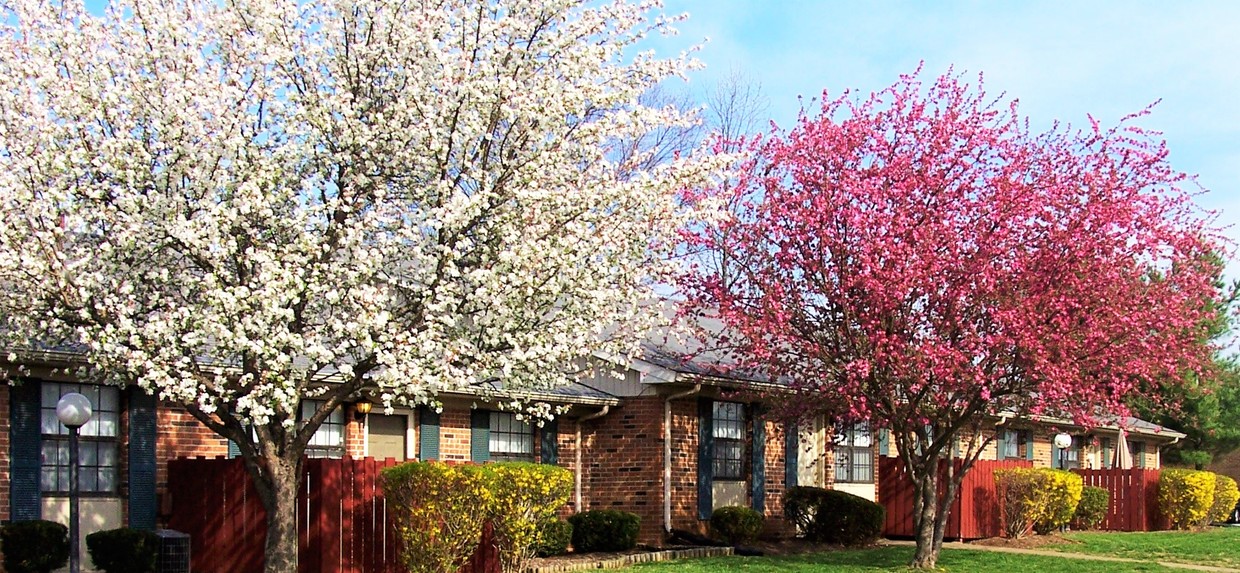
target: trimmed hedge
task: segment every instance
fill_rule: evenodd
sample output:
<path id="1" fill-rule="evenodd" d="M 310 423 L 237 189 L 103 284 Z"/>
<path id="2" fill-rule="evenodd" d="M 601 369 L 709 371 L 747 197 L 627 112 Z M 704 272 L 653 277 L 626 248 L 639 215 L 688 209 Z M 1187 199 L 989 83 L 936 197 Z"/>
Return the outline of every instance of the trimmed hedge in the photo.
<path id="1" fill-rule="evenodd" d="M 1185 529 L 1202 523 L 1209 518 L 1214 503 L 1215 491 L 1217 483 L 1215 475 L 1211 472 L 1174 468 L 1162 470 L 1160 477 L 1158 495 L 1160 508 L 1170 521 L 1173 529 Z"/>
<path id="2" fill-rule="evenodd" d="M 1083 481 L 1081 476 L 1070 471 L 1047 468 L 1036 468 L 1047 476 L 1044 485 L 1045 489 L 1042 493 L 1044 500 L 1043 510 L 1034 523 L 1034 529 L 1036 533 L 1044 535 L 1060 529 L 1067 525 L 1073 517 L 1079 504 L 1082 495 Z"/>
<path id="3" fill-rule="evenodd" d="M 764 515 L 750 508 L 741 506 L 729 506 L 714 510 L 710 520 L 710 529 L 713 536 L 730 544 L 734 545 L 751 542 L 756 539 L 761 532 L 764 524 Z"/>
<path id="4" fill-rule="evenodd" d="M 573 526 L 569 522 L 557 519 L 544 521 L 540 527 L 540 542 L 535 553 L 539 557 L 548 557 L 566 554 L 572 538 Z"/>
<path id="5" fill-rule="evenodd" d="M 583 553 L 599 551 L 624 551 L 636 547 L 640 524 L 640 518 L 635 514 L 617 510 L 593 510 L 579 513 L 569 517 L 568 521 L 572 526 L 572 544 L 575 552 Z"/>
<path id="6" fill-rule="evenodd" d="M 1216 483 L 1214 499 L 1207 521 L 1216 523 L 1227 522 L 1240 499 L 1240 491 L 1235 480 L 1225 475 L 1216 474 Z"/>
<path id="7" fill-rule="evenodd" d="M 69 557 L 68 527 L 59 523 L 45 520 L 33 520 L 11 523 L 0 528 L 0 542 L 4 555 L 3 562 L 5 570 L 9 573 L 49 573 L 66 565 Z"/>
<path id="8" fill-rule="evenodd" d="M 1105 518 L 1110 508 L 1110 492 L 1104 488 L 1090 486 L 1086 486 L 1082 489 L 1081 498 L 1072 521 L 1072 528 L 1080 530 L 1087 530 L 1097 528 Z"/>
<path id="9" fill-rule="evenodd" d="M 155 572 L 159 546 L 159 538 L 153 531 L 125 528 L 94 532 L 86 536 L 85 540 L 90 557 L 96 568 L 108 573 L 151 573 Z"/>
<path id="10" fill-rule="evenodd" d="M 401 563 L 412 573 L 436 573 L 460 569 L 476 551 L 485 523 L 491 523 L 494 529 L 494 541 L 504 570 L 523 570 L 523 563 L 538 551 L 542 543 L 542 523 L 555 520 L 557 510 L 566 503 L 571 492 L 573 477 L 568 470 L 556 466 L 516 462 L 503 462 L 481 465 L 432 462 L 409 462 L 383 470 L 382 481 L 387 501 L 392 505 L 398 533 L 402 540 Z"/>
<path id="11" fill-rule="evenodd" d="M 842 544 L 848 546 L 874 543 L 881 534 L 885 518 L 885 508 L 879 504 L 845 492 L 814 487 L 799 486 L 788 489 L 784 499 L 785 516 L 811 541 Z"/>

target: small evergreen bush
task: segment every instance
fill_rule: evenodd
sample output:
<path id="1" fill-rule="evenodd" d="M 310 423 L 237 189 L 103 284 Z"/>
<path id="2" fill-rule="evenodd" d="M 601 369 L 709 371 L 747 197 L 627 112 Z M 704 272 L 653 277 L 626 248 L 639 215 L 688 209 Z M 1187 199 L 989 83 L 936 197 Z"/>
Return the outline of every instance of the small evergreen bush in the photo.
<path id="1" fill-rule="evenodd" d="M 756 539 L 761 532 L 764 524 L 764 515 L 750 508 L 739 506 L 729 506 L 714 510 L 710 520 L 710 528 L 713 536 L 732 545 L 751 542 Z"/>
<path id="2" fill-rule="evenodd" d="M 43 520 L 28 521 L 16 522 L 0 527 L 0 547 L 4 554 L 3 562 L 5 570 L 9 573 L 49 573 L 66 565 L 69 557 L 68 527 L 55 522 Z"/>
<path id="3" fill-rule="evenodd" d="M 786 517 L 798 526 L 808 540 L 846 545 L 860 545 L 873 543 L 881 534 L 885 518 L 885 508 L 881 505 L 845 492 L 813 487 L 793 487 L 786 493 L 784 505 Z"/>
<path id="4" fill-rule="evenodd" d="M 1080 500 L 1072 520 L 1072 528 L 1079 530 L 1087 530 L 1097 528 L 1105 518 L 1110 506 L 1110 495 L 1107 489 L 1091 486 L 1085 486 L 1082 490 Z"/>
<path id="5" fill-rule="evenodd" d="M 1159 506 L 1163 514 L 1170 520 L 1173 529 L 1185 529 L 1202 523 L 1209 518 L 1210 512 L 1214 504 L 1216 481 L 1215 475 L 1211 472 L 1174 468 L 1163 470 L 1160 475 L 1158 495 Z"/>
<path id="6" fill-rule="evenodd" d="M 582 553 L 604 551 L 622 551 L 634 548 L 637 543 L 641 519 L 635 514 L 617 510 L 593 510 L 579 513 L 570 517 L 569 522 L 572 526 L 572 544 L 576 552 Z"/>
<path id="7" fill-rule="evenodd" d="M 535 554 L 539 557 L 548 557 L 566 554 L 572 538 L 573 525 L 565 520 L 554 519 L 545 521 L 540 525 L 540 541 Z"/>
<path id="8" fill-rule="evenodd" d="M 96 568 L 108 573 L 154 573 L 156 566 L 159 538 L 153 531 L 123 528 L 95 532 L 86 536 L 86 544 L 90 557 Z"/>

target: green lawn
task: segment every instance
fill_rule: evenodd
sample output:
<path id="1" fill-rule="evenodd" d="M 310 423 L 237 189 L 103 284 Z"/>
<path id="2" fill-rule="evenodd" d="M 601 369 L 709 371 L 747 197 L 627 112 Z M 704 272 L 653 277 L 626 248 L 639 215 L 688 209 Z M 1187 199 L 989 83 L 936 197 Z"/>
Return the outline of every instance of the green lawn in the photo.
<path id="1" fill-rule="evenodd" d="M 1075 543 L 1045 547 L 1056 551 L 1096 554 L 1151 560 L 1240 568 L 1240 528 L 1213 528 L 1196 532 L 1169 531 L 1124 533 L 1120 532 L 1085 532 L 1064 534 Z"/>
<path id="2" fill-rule="evenodd" d="M 710 573 L 728 571 L 807 573 L 864 573 L 896 571 L 908 571 L 907 566 L 914 548 L 901 546 L 778 557 L 729 557 L 687 560 L 637 565 L 631 568 L 642 573 Z M 1108 573 L 1133 571 L 1154 572 L 1176 571 L 1154 564 L 1120 563 L 998 553 L 981 551 L 944 549 L 939 562 L 940 571 L 952 572 L 1041 573 L 1068 571 L 1075 573 Z"/>

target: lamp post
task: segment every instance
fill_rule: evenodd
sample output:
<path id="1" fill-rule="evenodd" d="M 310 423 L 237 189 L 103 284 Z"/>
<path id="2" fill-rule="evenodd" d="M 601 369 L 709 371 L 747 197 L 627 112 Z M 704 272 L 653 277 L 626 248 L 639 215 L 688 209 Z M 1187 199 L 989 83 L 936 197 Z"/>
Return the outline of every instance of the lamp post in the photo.
<path id="1" fill-rule="evenodd" d="M 1069 434 L 1061 432 L 1054 437 L 1054 445 L 1059 448 L 1060 462 L 1060 469 L 1067 470 L 1066 466 L 1067 452 L 1072 444 L 1072 438 Z"/>
<path id="2" fill-rule="evenodd" d="M 79 448 L 78 439 L 80 427 L 89 421 L 93 413 L 89 399 L 80 393 L 68 393 L 61 397 L 57 404 L 56 413 L 61 423 L 69 429 L 69 498 L 70 502 L 69 521 L 69 540 L 70 544 L 69 567 L 70 573 L 80 573 L 79 521 Z"/>

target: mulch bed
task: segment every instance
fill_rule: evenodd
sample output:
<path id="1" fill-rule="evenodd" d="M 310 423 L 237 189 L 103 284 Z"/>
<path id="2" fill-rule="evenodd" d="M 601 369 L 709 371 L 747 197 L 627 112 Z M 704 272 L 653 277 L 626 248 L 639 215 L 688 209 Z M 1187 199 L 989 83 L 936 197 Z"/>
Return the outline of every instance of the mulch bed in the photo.
<path id="1" fill-rule="evenodd" d="M 1017 539 L 1009 539 L 1001 537 L 982 539 L 969 542 L 970 544 L 986 546 L 1001 547 L 1007 547 L 1025 549 L 1035 549 L 1049 546 L 1078 544 L 1079 542 L 1073 541 L 1053 534 L 1051 535 L 1030 535 Z"/>

